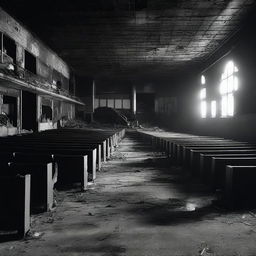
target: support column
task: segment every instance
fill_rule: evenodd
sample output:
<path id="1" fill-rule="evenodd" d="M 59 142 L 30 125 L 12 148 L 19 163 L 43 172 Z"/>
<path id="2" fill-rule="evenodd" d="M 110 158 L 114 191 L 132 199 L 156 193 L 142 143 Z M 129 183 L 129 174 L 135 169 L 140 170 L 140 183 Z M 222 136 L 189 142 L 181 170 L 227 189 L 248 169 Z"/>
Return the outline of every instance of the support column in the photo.
<path id="1" fill-rule="evenodd" d="M 132 110 L 133 114 L 136 114 L 136 86 L 133 86 L 132 89 L 132 105 L 131 103 L 132 107 Z"/>
<path id="2" fill-rule="evenodd" d="M 4 60 L 4 56 L 3 51 L 4 50 L 3 45 L 3 33 L 1 33 L 1 62 L 2 64 Z"/>
<path id="3" fill-rule="evenodd" d="M 22 127 L 22 90 L 20 90 L 19 95 L 17 98 L 17 129 L 19 134 L 21 133 Z"/>
<path id="4" fill-rule="evenodd" d="M 93 123 L 93 115 L 95 108 L 95 80 L 93 80 L 92 89 L 92 111 L 91 120 Z"/>
<path id="5" fill-rule="evenodd" d="M 38 129 L 36 130 L 40 131 L 40 120 L 42 112 L 42 100 L 41 96 L 37 95 L 36 97 L 37 101 L 36 100 L 37 109 L 37 113 L 36 120 L 38 125 Z"/>
<path id="6" fill-rule="evenodd" d="M 24 50 L 22 46 L 18 44 L 17 43 L 16 52 L 16 63 L 19 67 L 24 68 L 25 68 L 25 63 Z"/>
<path id="7" fill-rule="evenodd" d="M 3 99 L 3 95 L 1 94 L 0 94 L 0 115 L 2 112 Z"/>

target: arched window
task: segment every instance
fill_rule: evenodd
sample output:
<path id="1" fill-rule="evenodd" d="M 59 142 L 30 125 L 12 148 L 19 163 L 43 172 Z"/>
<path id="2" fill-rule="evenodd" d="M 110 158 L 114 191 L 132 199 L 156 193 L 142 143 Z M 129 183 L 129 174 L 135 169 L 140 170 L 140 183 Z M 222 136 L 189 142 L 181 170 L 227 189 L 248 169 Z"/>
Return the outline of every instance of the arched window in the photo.
<path id="1" fill-rule="evenodd" d="M 200 91 L 200 96 L 199 94 L 200 100 L 200 106 L 201 118 L 206 118 L 207 116 L 207 110 L 206 93 L 206 88 L 202 88 Z M 206 81 L 205 76 L 203 75 L 201 75 L 201 85 L 205 85 Z"/>
<path id="2" fill-rule="evenodd" d="M 237 71 L 238 73 L 238 68 L 234 65 L 233 61 L 230 61 L 226 64 L 224 72 L 221 77 L 220 89 L 221 99 L 221 117 L 230 117 L 234 116 L 234 107 L 235 109 L 234 102 L 234 92 L 238 90 L 238 78 L 236 75 Z"/>

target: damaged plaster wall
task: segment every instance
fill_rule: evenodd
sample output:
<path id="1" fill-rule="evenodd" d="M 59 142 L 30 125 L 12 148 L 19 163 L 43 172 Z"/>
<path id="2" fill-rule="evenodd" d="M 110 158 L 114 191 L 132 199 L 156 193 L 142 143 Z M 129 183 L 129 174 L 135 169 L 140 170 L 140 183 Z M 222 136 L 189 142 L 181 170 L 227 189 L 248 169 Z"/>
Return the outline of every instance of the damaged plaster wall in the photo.
<path id="1" fill-rule="evenodd" d="M 74 119 L 75 117 L 75 108 L 74 104 L 56 100 L 48 97 L 42 96 L 37 96 L 37 106 L 38 110 L 37 112 L 38 130 L 41 131 L 51 129 L 57 129 L 58 127 L 58 122 L 60 122 L 61 127 L 63 124 L 63 120 L 67 120 Z M 49 111 L 51 111 L 51 116 L 49 116 Z"/>
<path id="2" fill-rule="evenodd" d="M 18 43 L 18 44 L 38 58 L 40 61 L 44 63 L 49 67 L 53 68 L 59 72 L 68 79 L 70 76 L 70 71 L 68 65 L 43 43 L 38 39 L 22 25 L 2 9 L 0 7 L 0 26 L 1 30 Z"/>

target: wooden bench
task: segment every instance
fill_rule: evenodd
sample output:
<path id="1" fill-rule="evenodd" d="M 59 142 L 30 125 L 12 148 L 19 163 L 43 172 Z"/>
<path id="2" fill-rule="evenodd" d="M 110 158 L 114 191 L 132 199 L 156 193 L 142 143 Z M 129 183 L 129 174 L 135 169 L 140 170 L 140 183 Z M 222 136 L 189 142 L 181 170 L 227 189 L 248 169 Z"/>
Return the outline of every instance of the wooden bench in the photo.
<path id="1" fill-rule="evenodd" d="M 226 206 L 231 209 L 251 208 L 256 206 L 256 196 L 255 198 L 256 192 L 256 166 L 242 166 L 226 165 L 226 176 L 224 190 L 224 201 Z"/>
<path id="2" fill-rule="evenodd" d="M 69 129 L 58 131 L 54 130 L 41 133 L 30 134 L 21 136 L 20 135 L 6 138 L 0 138 L 0 182 L 1 204 L 6 206 L 0 215 L 0 229 L 15 229 L 19 235 L 23 236 L 29 229 L 30 219 L 30 206 L 33 211 L 38 210 L 48 210 L 52 208 L 53 202 L 53 184 L 60 185 L 66 182 L 81 182 L 82 190 L 86 189 L 89 172 L 93 181 L 96 177 L 96 169 L 100 170 L 102 161 L 106 161 L 109 157 L 125 134 L 125 129 L 104 131 L 100 130 L 96 132 L 92 130 L 89 131 Z M 11 193 L 5 193 L 11 189 Z"/>
<path id="3" fill-rule="evenodd" d="M 211 187 L 214 189 L 224 189 L 226 176 L 226 166 L 229 165 L 256 165 L 256 157 L 239 157 L 235 158 L 221 157 L 213 157 L 211 161 L 212 161 L 211 168 Z"/>
<path id="4" fill-rule="evenodd" d="M 59 169 L 57 187 L 60 188 L 65 187 L 68 183 L 68 185 L 73 183 L 80 182 L 81 184 L 81 190 L 84 190 L 83 191 L 87 189 L 88 181 L 88 156 L 86 155 L 70 155 L 66 154 L 55 154 L 55 160 L 58 164 L 58 171 Z M 92 178 L 95 180 L 96 176 Z"/>
<path id="5" fill-rule="evenodd" d="M 53 206 L 53 185 L 52 176 L 53 176 L 52 172 L 53 166 L 52 168 L 52 163 L 37 163 L 29 162 L 31 163 L 22 162 L 17 163 L 10 163 L 10 169 L 11 173 L 15 173 L 18 175 L 25 175 L 29 174 L 31 177 L 31 209 L 34 212 L 39 212 L 51 210 Z"/>
<path id="6" fill-rule="evenodd" d="M 255 151 L 256 147 L 254 146 L 250 146 L 230 145 L 226 146 L 225 145 L 221 146 L 213 146 L 195 147 L 187 148 L 188 151 L 189 149 L 190 155 L 190 159 L 189 163 L 186 163 L 187 168 L 190 170 L 193 175 L 199 175 L 200 161 L 200 153 L 205 150 L 213 150 L 218 151 L 218 150 L 222 151 L 226 150 L 247 150 L 254 149 Z"/>
<path id="7" fill-rule="evenodd" d="M 190 166 L 193 161 L 198 157 L 200 156 L 196 155 L 196 152 L 202 150 L 206 150 L 217 149 L 215 150 L 221 149 L 225 150 L 226 149 L 241 148 L 245 148 L 252 147 L 252 146 L 247 144 L 241 143 L 228 142 L 222 141 L 224 142 L 213 144 L 215 143 L 209 144 L 196 145 L 184 146 L 183 153 L 183 158 L 184 160 L 182 164 L 185 166 Z M 193 151 L 194 153 L 195 151 L 195 157 L 194 155 Z"/>
<path id="8" fill-rule="evenodd" d="M 212 157 L 252 157 L 256 156 L 256 150 L 230 150 L 226 151 L 207 151 L 203 153 L 200 153 L 200 165 L 199 169 L 200 177 L 201 177 L 203 181 L 209 181 L 211 168 L 211 161 Z"/>
<path id="9" fill-rule="evenodd" d="M 29 146 L 34 147 L 35 145 L 40 146 L 41 144 L 45 145 L 46 144 L 50 146 L 51 145 L 62 147 L 66 147 L 68 145 L 69 147 L 76 148 L 85 148 L 92 149 L 96 148 L 97 150 L 97 169 L 100 170 L 101 166 L 101 160 L 106 161 L 107 154 L 106 151 L 106 141 L 101 141 L 97 142 L 93 141 L 73 141 L 75 140 L 70 141 L 66 139 L 59 139 L 61 138 L 57 139 L 59 140 L 46 138 L 42 141 L 42 138 L 30 138 L 23 141 L 22 140 L 22 145 L 25 146 Z M 16 144 L 19 142 L 17 141 L 14 143 Z"/>
<path id="10" fill-rule="evenodd" d="M 34 152 L 32 153 L 42 154 L 63 155 L 72 155 L 83 156 L 81 157 L 88 156 L 87 160 L 88 166 L 87 170 L 91 177 L 90 176 L 91 181 L 96 179 L 96 170 L 97 162 L 96 164 L 97 153 L 97 149 L 90 149 L 83 147 L 84 148 L 78 147 L 70 147 L 65 146 L 59 147 L 58 145 L 56 146 L 50 146 L 50 145 L 46 143 L 47 144 L 41 144 L 36 146 L 29 145 L 23 146 L 9 147 L 5 147 L 5 150 L 8 150 L 12 152 L 25 152 L 29 154 L 29 153 Z"/>
<path id="11" fill-rule="evenodd" d="M 241 147 L 248 146 L 248 144 L 247 143 L 243 143 L 230 141 L 219 141 L 217 142 L 206 142 L 195 144 L 188 144 L 182 145 L 179 147 L 180 151 L 178 151 L 177 157 L 177 163 L 184 166 L 185 167 L 190 165 L 191 159 L 194 159 L 191 152 L 194 152 L 191 150 L 196 149 L 198 149 L 210 147 L 214 147 L 218 148 L 218 147 L 222 148 Z"/>
<path id="12" fill-rule="evenodd" d="M 73 151 L 68 154 L 78 154 L 78 152 L 88 155 L 88 171 L 92 180 L 96 179 L 96 167 L 99 171 L 101 167 L 101 160 L 105 161 L 106 159 L 110 157 L 111 150 L 116 147 L 121 138 L 124 134 L 124 129 L 114 134 L 113 131 L 105 132 L 102 136 L 101 132 L 88 131 L 88 134 L 83 131 L 78 130 L 78 135 L 72 130 L 65 130 L 65 129 L 60 132 L 58 131 L 48 131 L 46 132 L 23 136 L 13 136 L 16 138 L 8 139 L 5 144 L 3 139 L 1 145 L 2 150 L 19 151 L 23 150 L 27 152 L 31 150 L 37 152 L 50 150 L 51 153 L 58 154 L 67 154 L 67 151 Z M 96 165 L 95 160 L 94 151 L 95 147 L 97 151 L 96 160 Z M 106 136 L 111 136 L 107 139 Z"/>

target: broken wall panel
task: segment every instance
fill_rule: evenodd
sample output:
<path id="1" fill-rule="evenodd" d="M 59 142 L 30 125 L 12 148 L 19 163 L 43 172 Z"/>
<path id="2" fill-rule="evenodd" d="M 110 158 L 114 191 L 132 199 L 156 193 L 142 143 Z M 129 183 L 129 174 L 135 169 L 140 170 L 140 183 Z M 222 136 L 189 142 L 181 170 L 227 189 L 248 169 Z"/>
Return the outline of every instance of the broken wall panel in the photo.
<path id="1" fill-rule="evenodd" d="M 37 74 L 48 80 L 50 82 L 52 82 L 52 72 L 51 68 L 42 62 L 43 61 L 38 60 L 37 63 Z"/>
<path id="2" fill-rule="evenodd" d="M 56 69 L 60 73 L 67 78 L 69 78 L 70 72 L 68 65 L 43 43 L 39 39 L 35 38 L 33 34 L 28 31 L 23 25 L 18 22 L 8 14 L 2 9 L 0 7 L 0 24 L 1 30 L 16 41 L 20 45 L 34 55 L 44 63 L 49 66 Z"/>
<path id="3" fill-rule="evenodd" d="M 75 109 L 74 104 L 66 103 L 67 102 L 62 102 L 62 116 L 66 118 L 71 119 L 75 118 Z"/>

